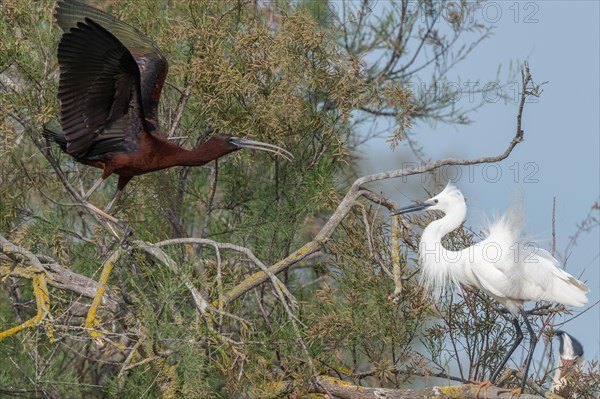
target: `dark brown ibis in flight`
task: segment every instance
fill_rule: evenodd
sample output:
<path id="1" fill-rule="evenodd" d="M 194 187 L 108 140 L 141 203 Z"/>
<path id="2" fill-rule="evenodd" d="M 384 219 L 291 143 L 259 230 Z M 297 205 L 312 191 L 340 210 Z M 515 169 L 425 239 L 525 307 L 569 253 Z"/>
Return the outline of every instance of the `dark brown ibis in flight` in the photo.
<path id="1" fill-rule="evenodd" d="M 289 152 L 275 145 L 218 134 L 192 150 L 187 150 L 164 138 L 160 131 L 157 115 L 157 109 L 162 88 L 168 69 L 167 60 L 154 42 L 137 29 L 104 12 L 76 0 L 57 1 L 55 17 L 63 32 L 58 48 L 58 59 L 60 70 L 60 77 L 58 97 L 61 103 L 61 132 L 45 128 L 43 134 L 58 144 L 62 150 L 81 163 L 102 169 L 102 176 L 82 198 L 86 206 L 111 220 L 116 221 L 108 212 L 132 177 L 175 166 L 199 166 L 243 148 L 273 152 L 289 160 L 293 157 Z M 103 181 L 113 173 L 119 176 L 117 191 L 103 212 L 89 203 L 88 199 Z"/>

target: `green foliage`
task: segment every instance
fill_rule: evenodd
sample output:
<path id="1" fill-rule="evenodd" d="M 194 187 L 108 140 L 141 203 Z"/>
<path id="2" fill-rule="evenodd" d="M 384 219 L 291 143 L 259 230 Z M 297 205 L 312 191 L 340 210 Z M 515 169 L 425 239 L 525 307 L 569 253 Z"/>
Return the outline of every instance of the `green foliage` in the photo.
<path id="1" fill-rule="evenodd" d="M 395 290 L 392 282 L 382 269 L 381 257 L 385 266 L 391 263 L 388 238 L 389 234 L 383 226 L 371 235 L 378 255 L 361 244 L 366 240 L 364 226 L 358 218 L 353 218 L 344 223 L 344 233 L 332 246 L 332 252 L 336 254 L 335 269 L 330 273 L 321 288 L 315 292 L 316 301 L 307 308 L 307 317 L 311 325 L 307 339 L 315 346 L 314 356 L 328 366 L 349 375 L 363 374 L 376 377 L 379 385 L 400 386 L 412 377 L 397 371 L 409 367 L 416 367 L 422 360 L 412 346 L 412 342 L 422 328 L 426 308 L 420 289 L 412 283 L 405 285 L 401 294 L 395 299 L 389 294 Z M 414 270 L 405 267 L 402 274 L 407 278 Z"/>
<path id="2" fill-rule="evenodd" d="M 127 0 L 91 2 L 147 33 L 167 55 L 170 66 L 159 109 L 162 131 L 178 144 L 190 149 L 216 131 L 277 144 L 290 150 L 296 158 L 290 163 L 259 152 L 241 151 L 202 168 L 178 168 L 136 177 L 128 186 L 113 213 L 128 224 L 132 234 L 119 241 L 70 197 L 69 188 L 83 193 L 99 175 L 97 170 L 79 165 L 40 136 L 42 125 L 59 123 L 57 47 L 61 32 L 53 20 L 54 1 L 3 0 L 0 13 L 0 235 L 51 263 L 47 256 L 74 273 L 97 280 L 103 262 L 117 249 L 125 250 L 108 282 L 110 296 L 118 299 L 118 310 L 99 309 L 104 346 L 97 346 L 82 328 L 90 300 L 71 286 L 50 285 L 50 311 L 55 341 L 49 341 L 50 329 L 40 325 L 0 342 L 0 358 L 10 360 L 8 367 L 0 367 L 0 387 L 31 389 L 46 397 L 192 397 L 205 398 L 302 396 L 316 374 L 333 374 L 386 387 L 409 384 L 415 370 L 427 375 L 435 365 L 442 369 L 459 357 L 448 345 L 448 333 L 440 319 L 458 335 L 469 351 L 469 375 L 483 376 L 501 355 L 497 344 L 505 329 L 487 299 L 467 293 L 468 308 L 449 298 L 436 315 L 425 300 L 414 276 L 418 269 L 410 259 L 415 237 L 404 237 L 401 261 L 402 292 L 395 297 L 390 271 L 393 256 L 389 227 L 377 212 L 360 202 L 323 247 L 321 257 L 304 259 L 278 276 L 298 302 L 285 298 L 269 284 L 261 285 L 221 308 L 220 299 L 260 269 L 235 250 L 181 244 L 160 247 L 174 262 L 176 271 L 133 246 L 134 239 L 152 243 L 173 238 L 198 237 L 247 247 L 267 266 L 276 263 L 312 239 L 337 207 L 355 173 L 355 148 L 362 125 L 384 118 L 394 118 L 393 141 L 403 138 L 413 119 L 465 123 L 466 110 L 453 110 L 450 103 L 416 96 L 403 87 L 424 65 L 434 64 L 430 79 L 442 82 L 450 68 L 465 57 L 489 32 L 489 27 L 471 23 L 456 15 L 431 37 L 417 35 L 426 24 L 440 24 L 440 14 L 423 7 L 424 14 L 407 15 L 393 2 L 375 22 L 367 2 L 345 3 L 345 15 L 323 0 L 272 3 L 204 0 L 145 2 Z M 0 322 L 4 330 L 37 314 L 30 276 L 13 274 L 1 283 Z M 110 177 L 90 200 L 95 204 L 105 204 L 114 191 L 115 177 Z M 14 262 L 0 253 L 0 279 L 13 270 L 25 270 L 26 261 Z M 201 313 L 189 294 L 194 288 L 215 308 Z M 468 245 L 474 237 L 465 231 L 446 242 L 453 248 Z M 470 44 L 447 53 L 463 33 L 480 34 Z M 379 61 L 367 65 L 364 59 L 377 56 Z M 429 48 L 432 59 L 419 51 Z"/>

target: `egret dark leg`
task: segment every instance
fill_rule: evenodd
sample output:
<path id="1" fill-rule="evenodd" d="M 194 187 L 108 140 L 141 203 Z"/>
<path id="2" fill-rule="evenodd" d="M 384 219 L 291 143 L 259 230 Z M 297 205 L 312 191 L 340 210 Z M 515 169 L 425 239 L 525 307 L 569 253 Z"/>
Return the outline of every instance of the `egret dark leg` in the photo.
<path id="1" fill-rule="evenodd" d="M 490 380 L 493 384 L 508 361 L 513 353 L 519 345 L 523 339 L 523 334 L 518 322 L 518 318 L 514 318 L 512 322 L 514 327 L 515 327 L 516 333 L 515 339 L 511 347 L 501 362 L 498 367 L 491 376 Z M 531 327 L 527 323 L 528 329 Z"/>
<path id="2" fill-rule="evenodd" d="M 530 339 L 530 345 L 529 352 L 526 358 L 524 367 L 522 380 L 521 385 L 521 389 L 524 390 L 527 380 L 528 373 L 533 356 L 536 345 L 538 340 L 536 335 L 528 320 L 527 316 L 521 308 L 520 312 L 525 322 L 525 324 L 529 333 Z"/>

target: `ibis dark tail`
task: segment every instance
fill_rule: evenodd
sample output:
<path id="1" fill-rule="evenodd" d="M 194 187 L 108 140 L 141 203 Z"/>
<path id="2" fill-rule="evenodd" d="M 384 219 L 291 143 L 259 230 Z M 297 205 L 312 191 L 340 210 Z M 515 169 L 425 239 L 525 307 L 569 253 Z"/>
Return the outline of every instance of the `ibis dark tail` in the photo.
<path id="1" fill-rule="evenodd" d="M 65 137 L 62 131 L 60 130 L 54 130 L 47 127 L 44 127 L 42 133 L 43 136 L 59 145 L 62 151 L 67 152 L 67 142 Z"/>
<path id="2" fill-rule="evenodd" d="M 101 216 L 113 222 L 118 223 L 117 219 L 107 213 L 107 212 L 113 204 L 120 194 L 122 190 L 121 186 L 107 207 L 106 211 L 103 211 L 88 202 L 88 200 L 92 193 L 99 187 L 103 180 L 101 177 L 94 185 L 81 199 L 81 201 L 87 208 Z M 67 154 L 67 142 L 62 130 L 56 130 L 46 127 L 44 127 L 42 131 L 42 135 L 49 140 L 54 142 Z M 132 177 L 123 178 L 121 176 L 118 183 L 121 184 L 122 179 L 125 179 L 125 185 Z M 76 160 L 81 161 L 76 158 Z"/>

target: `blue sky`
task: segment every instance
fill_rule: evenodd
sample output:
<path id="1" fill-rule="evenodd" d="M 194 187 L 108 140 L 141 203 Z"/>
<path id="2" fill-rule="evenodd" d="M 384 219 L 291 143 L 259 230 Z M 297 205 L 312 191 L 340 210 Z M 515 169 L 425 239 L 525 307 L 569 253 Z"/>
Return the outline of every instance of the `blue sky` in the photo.
<path id="1" fill-rule="evenodd" d="M 562 252 L 577 229 L 577 225 L 589 212 L 592 204 L 600 199 L 600 128 L 599 1 L 544 1 L 528 2 L 487 2 L 488 19 L 496 21 L 494 34 L 453 70 L 462 81 L 479 80 L 481 85 L 494 81 L 498 66 L 508 67 L 528 59 L 535 82 L 548 81 L 538 102 L 528 103 L 523 116 L 525 139 L 504 162 L 486 169 L 482 166 L 462 170 L 462 175 L 457 184 L 468 199 L 469 213 L 467 224 L 476 227 L 481 225 L 483 214 L 490 216 L 503 211 L 515 196 L 523 194 L 527 219 L 526 232 L 534 237 L 542 247 L 550 250 L 552 202 L 556 196 L 557 251 Z M 423 147 L 428 157 L 434 160 L 448 156 L 468 158 L 499 154 L 505 149 L 515 132 L 517 108 L 516 101 L 490 103 L 471 115 L 474 123 L 468 126 L 455 126 L 418 124 L 413 128 L 414 136 Z M 600 230 L 596 228 L 588 234 L 582 234 L 567 261 L 567 271 L 587 282 L 590 289 L 590 305 L 600 300 Z M 367 174 L 401 167 L 410 152 L 402 147 L 392 151 L 384 139 L 376 139 L 363 146 L 362 174 Z M 587 359 L 600 358 L 600 309 L 597 305 L 561 328 L 582 341 Z M 423 194 L 398 180 L 381 183 L 378 188 L 402 204 L 422 198 Z M 458 105 L 468 108 L 468 96 L 462 95 Z M 417 177 L 408 182 L 418 184 L 421 179 Z M 574 309 L 575 316 L 581 309 Z"/>

